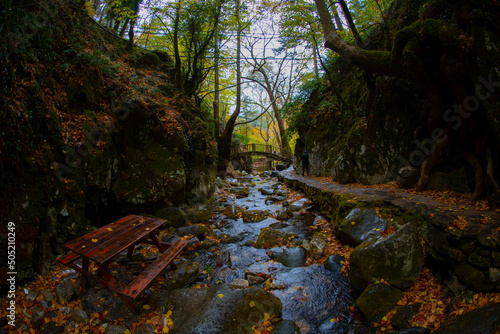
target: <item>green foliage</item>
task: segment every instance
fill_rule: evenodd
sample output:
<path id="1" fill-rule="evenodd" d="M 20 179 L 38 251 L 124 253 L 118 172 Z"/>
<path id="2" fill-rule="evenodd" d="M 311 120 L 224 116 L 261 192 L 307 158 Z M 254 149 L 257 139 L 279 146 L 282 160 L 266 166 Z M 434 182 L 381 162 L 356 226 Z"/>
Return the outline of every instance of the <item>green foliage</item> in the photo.
<path id="1" fill-rule="evenodd" d="M 141 44 L 150 49 L 155 49 L 165 51 L 174 58 L 174 76 L 177 87 L 183 89 L 187 95 L 193 96 L 199 93 L 201 87 L 212 67 L 212 61 L 209 57 L 210 52 L 214 49 L 214 37 L 217 32 L 226 12 L 233 12 L 225 1 L 215 0 L 204 1 L 178 0 L 174 2 L 165 3 L 160 7 L 153 9 L 154 14 L 151 19 L 144 23 L 142 27 L 143 32 L 137 39 L 137 43 Z"/>
<path id="2" fill-rule="evenodd" d="M 232 146 L 240 146 L 245 145 L 250 143 L 250 138 L 244 135 L 245 134 L 234 133 L 233 136 L 232 142 Z"/>
<path id="3" fill-rule="evenodd" d="M 118 70 L 118 66 L 111 60 L 109 56 L 104 54 L 99 51 L 92 53 L 86 52 L 86 51 L 78 55 L 81 61 L 87 63 L 92 66 L 99 68 L 103 72 L 109 75 L 113 76 L 117 74 Z"/>
<path id="4" fill-rule="evenodd" d="M 297 132 L 308 125 L 310 120 L 309 106 L 308 101 L 313 93 L 321 90 L 323 84 L 321 78 L 315 78 L 308 81 L 299 88 L 298 92 L 290 103 L 286 104 L 283 109 L 283 113 L 285 114 L 288 122 L 288 132 L 291 133 Z"/>

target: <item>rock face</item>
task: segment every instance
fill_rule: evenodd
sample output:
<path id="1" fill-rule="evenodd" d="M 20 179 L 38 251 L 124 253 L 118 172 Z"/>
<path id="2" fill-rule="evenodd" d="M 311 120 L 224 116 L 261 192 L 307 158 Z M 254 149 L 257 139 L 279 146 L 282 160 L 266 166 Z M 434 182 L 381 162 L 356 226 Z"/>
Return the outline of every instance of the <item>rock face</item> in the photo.
<path id="1" fill-rule="evenodd" d="M 352 252 L 350 260 L 350 272 L 349 276 L 354 287 L 360 290 L 364 290 L 368 285 L 382 279 L 399 288 L 403 289 L 409 287 L 418 277 L 424 258 L 424 253 L 417 229 L 414 225 L 409 223 L 391 235 L 376 239 L 372 239 L 361 244 Z"/>
<path id="2" fill-rule="evenodd" d="M 251 328 L 260 320 L 264 319 L 264 314 L 280 316 L 283 307 L 279 299 L 259 288 L 231 289 L 223 284 L 207 288 L 180 290 L 173 290 L 165 303 L 173 310 L 171 317 L 174 323 L 173 333 L 202 333 L 206 334 L 225 333 L 251 333 Z"/>
<path id="3" fill-rule="evenodd" d="M 216 173 L 215 158 L 216 149 L 212 144 L 213 136 L 195 103 L 187 98 L 177 98 L 171 104 L 167 100 L 176 93 L 165 71 L 171 64 L 166 57 L 160 58 L 149 51 L 139 51 L 124 55 L 115 47 L 101 49 L 103 44 L 89 46 L 99 51 L 99 55 L 80 58 L 84 51 L 81 47 L 81 29 L 67 32 L 75 38 L 63 45 L 50 38 L 44 50 L 27 41 L 25 52 L 29 53 L 36 49 L 43 59 L 35 61 L 41 66 L 48 66 L 46 51 L 57 46 L 61 56 L 58 60 L 63 64 L 78 63 L 69 77 L 56 70 L 49 75 L 40 72 L 32 77 L 32 88 L 2 104 L 1 110 L 6 110 L 23 101 L 31 101 L 29 105 L 2 114 L 2 123 L 13 123 L 17 117 L 27 120 L 8 133 L 0 134 L 0 151 L 9 159 L 2 159 L 0 182 L 3 191 L 0 195 L 0 224 L 5 227 L 8 222 L 15 222 L 17 231 L 24 231 L 16 240 L 20 247 L 16 249 L 19 260 L 16 267 L 19 281 L 28 278 L 36 271 L 43 273 L 49 269 L 47 264 L 53 262 L 53 255 L 62 252 L 62 244 L 86 231 L 89 225 L 101 226 L 132 212 L 151 214 L 163 207 L 176 206 L 182 203 L 205 204 L 213 196 Z M 90 24 L 83 18 L 70 12 L 75 9 L 59 4 L 55 15 L 48 17 L 47 26 L 53 26 L 55 21 L 74 20 L 72 27 Z M 12 68 L 30 66 L 31 60 L 21 57 L 13 57 Z M 124 74 L 119 84 L 104 73 L 115 73 L 119 67 Z M 131 81 L 138 77 L 145 78 L 144 85 L 137 85 Z M 111 60 L 122 54 L 126 60 L 120 64 Z M 58 27 L 50 32 L 58 37 L 63 31 Z M 100 31 L 92 30 L 96 35 L 91 40 L 101 40 Z M 144 61 L 151 67 L 147 74 L 143 72 Z M 49 96 L 62 96 L 56 105 Z M 24 74 L 18 74 L 11 82 L 24 79 Z M 21 11 L 25 10 L 19 3 L 11 4 Z M 0 273 L 4 273 L 5 262 L 0 262 Z"/>

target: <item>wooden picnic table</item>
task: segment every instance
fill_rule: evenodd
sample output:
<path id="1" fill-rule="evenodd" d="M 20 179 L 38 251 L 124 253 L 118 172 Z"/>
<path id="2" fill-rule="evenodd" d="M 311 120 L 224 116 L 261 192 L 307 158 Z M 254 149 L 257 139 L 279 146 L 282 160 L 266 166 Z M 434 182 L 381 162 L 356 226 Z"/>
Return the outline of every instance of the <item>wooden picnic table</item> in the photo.
<path id="1" fill-rule="evenodd" d="M 169 264 L 175 269 L 174 258 L 184 250 L 188 242 L 180 239 L 171 245 L 160 242 L 156 235 L 156 230 L 168 221 L 164 220 L 133 215 L 129 215 L 69 242 L 64 245 L 69 251 L 65 256 L 59 258 L 60 262 L 74 269 L 83 275 L 84 286 L 86 277 L 92 278 L 111 290 L 118 293 L 131 309 L 136 310 L 133 302 Z M 116 256 L 126 250 L 129 257 L 133 254 L 134 246 L 140 243 L 148 243 L 154 245 L 160 251 L 160 256 L 140 274 L 124 287 L 113 277 L 109 270 L 109 265 Z M 91 262 L 95 263 L 98 269 L 94 274 L 89 269 Z M 81 258 L 81 266 L 75 262 Z"/>

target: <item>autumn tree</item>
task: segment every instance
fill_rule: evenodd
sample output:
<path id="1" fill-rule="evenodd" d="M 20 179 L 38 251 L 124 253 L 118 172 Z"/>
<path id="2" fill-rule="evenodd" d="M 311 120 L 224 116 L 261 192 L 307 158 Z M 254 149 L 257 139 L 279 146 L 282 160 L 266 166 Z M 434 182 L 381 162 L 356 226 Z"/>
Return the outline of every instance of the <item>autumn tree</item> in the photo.
<path id="1" fill-rule="evenodd" d="M 294 84 L 294 78 L 285 74 L 288 65 L 293 73 L 293 57 L 289 58 L 287 53 L 283 54 L 281 59 L 276 62 L 274 67 L 266 57 L 266 51 L 260 58 L 255 49 L 256 41 L 249 41 L 247 48 L 251 56 L 245 58 L 246 63 L 250 66 L 250 73 L 246 78 L 256 84 L 267 93 L 269 99 L 269 103 L 271 107 L 278 126 L 280 137 L 281 154 L 290 157 L 292 154 L 286 133 L 286 129 L 285 122 L 281 114 L 281 107 L 290 99 Z M 263 49 L 266 50 L 273 39 L 272 35 L 269 39 L 264 38 Z"/>

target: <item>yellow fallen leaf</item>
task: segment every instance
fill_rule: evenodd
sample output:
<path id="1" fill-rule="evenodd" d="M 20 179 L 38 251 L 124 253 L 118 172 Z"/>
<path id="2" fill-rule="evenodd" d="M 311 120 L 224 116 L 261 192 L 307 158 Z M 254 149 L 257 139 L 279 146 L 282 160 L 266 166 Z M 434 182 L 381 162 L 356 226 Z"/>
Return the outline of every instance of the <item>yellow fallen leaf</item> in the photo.
<path id="1" fill-rule="evenodd" d="M 330 322 L 334 323 L 335 321 L 336 323 L 336 318 L 332 318 L 331 320 L 330 318 Z"/>
<path id="2" fill-rule="evenodd" d="M 113 229 L 112 228 L 108 228 L 108 231 L 113 231 Z"/>
<path id="3" fill-rule="evenodd" d="M 145 230 L 150 230 L 150 228 L 145 228 Z"/>
<path id="4" fill-rule="evenodd" d="M 123 332 L 126 334 L 131 334 L 130 330 L 127 329 Z"/>
<path id="5" fill-rule="evenodd" d="M 353 222 L 351 222 L 352 225 L 356 225 L 355 224 L 354 220 Z"/>
<path id="6" fill-rule="evenodd" d="M 150 308 L 150 306 L 146 304 L 144 305 L 143 306 L 144 311 L 145 310 L 149 310 Z"/>
<path id="7" fill-rule="evenodd" d="M 169 331 L 168 327 L 164 327 L 163 330 L 164 333 L 168 333 Z"/>
<path id="8" fill-rule="evenodd" d="M 97 240 L 99 239 L 92 239 L 92 243 L 93 241 L 94 243 L 99 241 Z"/>
<path id="9" fill-rule="evenodd" d="M 252 301 L 249 303 L 250 307 L 254 307 L 255 306 L 255 302 L 253 301 Z"/>
<path id="10" fill-rule="evenodd" d="M 223 298 L 224 295 L 221 293 L 219 294 L 218 295 L 219 298 Z"/>
<path id="11" fill-rule="evenodd" d="M 87 246 L 83 245 L 82 244 L 81 248 L 85 248 Z"/>

